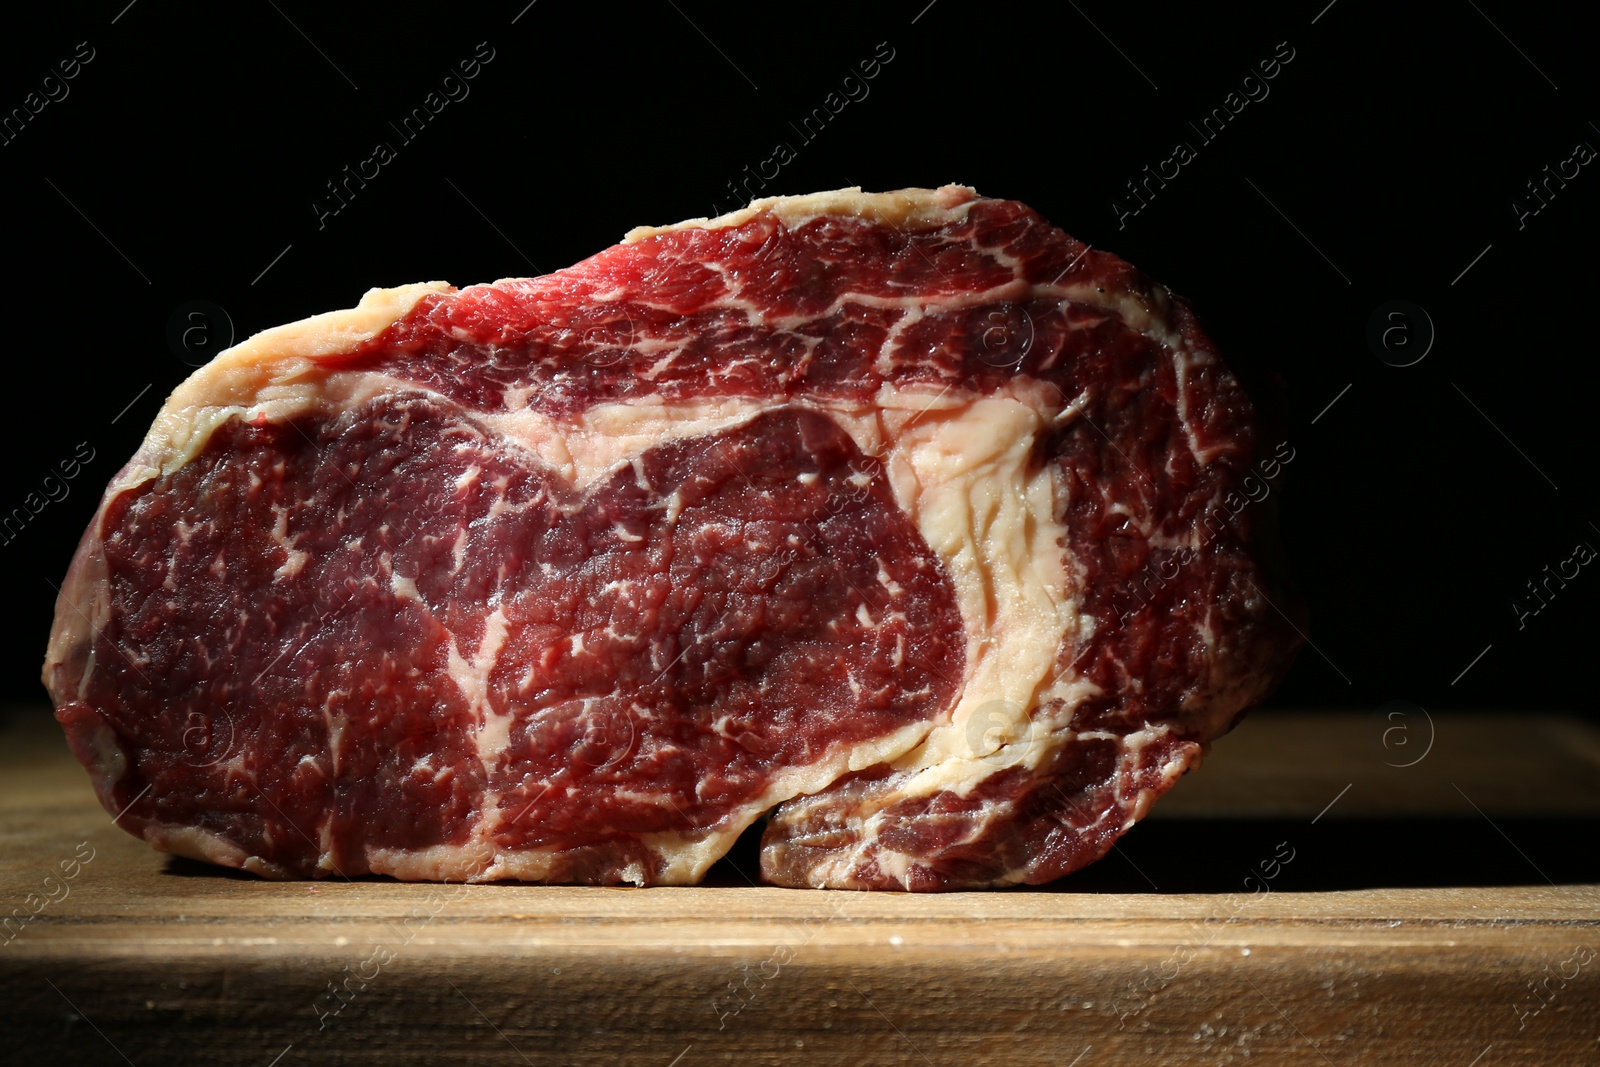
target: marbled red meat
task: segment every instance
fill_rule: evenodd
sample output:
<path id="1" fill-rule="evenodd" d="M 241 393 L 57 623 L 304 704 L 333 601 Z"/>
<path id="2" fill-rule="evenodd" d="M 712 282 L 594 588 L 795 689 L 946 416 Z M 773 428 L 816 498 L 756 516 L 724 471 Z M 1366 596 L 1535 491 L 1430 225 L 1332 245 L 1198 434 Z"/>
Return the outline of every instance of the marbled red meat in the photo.
<path id="1" fill-rule="evenodd" d="M 1111 255 L 1085 248 L 1021 205 L 949 187 L 869 196 L 852 191 L 760 202 L 732 216 L 646 231 L 563 272 L 459 290 L 440 284 L 372 291 L 359 308 L 269 331 L 222 355 L 174 392 L 137 455 L 111 484 L 64 585 L 44 675 L 69 739 L 106 807 L 155 847 L 280 877 L 377 872 L 408 878 L 690 883 L 764 814 L 762 876 L 782 885 L 943 889 L 1050 880 L 1096 859 L 1280 676 L 1296 644 L 1252 552 L 1249 512 L 1232 504 L 1255 458 L 1251 406 L 1182 303 Z"/>

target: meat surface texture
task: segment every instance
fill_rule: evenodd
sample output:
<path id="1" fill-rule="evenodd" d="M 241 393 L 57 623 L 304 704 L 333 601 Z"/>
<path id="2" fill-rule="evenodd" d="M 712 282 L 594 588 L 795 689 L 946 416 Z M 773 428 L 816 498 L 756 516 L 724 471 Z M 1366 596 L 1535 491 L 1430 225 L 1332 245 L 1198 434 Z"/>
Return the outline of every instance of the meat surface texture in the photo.
<path id="1" fill-rule="evenodd" d="M 63 585 L 43 675 L 69 740 L 108 812 L 155 848 L 280 878 L 375 873 L 410 879 L 692 884 L 763 815 L 761 875 L 775 885 L 932 890 L 1047 882 L 1097 859 L 1283 674 L 1300 638 L 1272 601 L 1239 493 L 1256 460 L 1251 404 L 1183 303 L 1115 257 L 1076 242 L 1023 205 L 952 187 L 878 194 L 850 190 L 761 201 L 723 218 L 645 230 L 565 271 L 461 289 L 438 283 L 370 291 L 357 307 L 267 331 L 220 355 L 173 392 L 138 452 L 110 485 Z"/>

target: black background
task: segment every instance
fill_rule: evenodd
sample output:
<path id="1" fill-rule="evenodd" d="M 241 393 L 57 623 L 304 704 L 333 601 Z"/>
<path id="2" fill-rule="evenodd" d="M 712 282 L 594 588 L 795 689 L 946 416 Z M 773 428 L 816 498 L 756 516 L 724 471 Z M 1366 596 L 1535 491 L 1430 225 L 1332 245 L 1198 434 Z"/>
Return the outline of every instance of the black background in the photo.
<path id="1" fill-rule="evenodd" d="M 41 705 L 38 677 L 57 585 L 104 487 L 209 338 L 169 345 L 168 322 L 190 300 L 223 308 L 234 337 L 356 302 L 366 288 L 441 278 L 457 285 L 559 269 L 616 241 L 627 229 L 732 209 L 729 187 L 786 141 L 797 150 L 765 194 L 959 183 L 1029 204 L 1076 237 L 1122 256 L 1189 299 L 1226 357 L 1253 381 L 1281 384 L 1284 436 L 1297 455 L 1276 493 L 1294 575 L 1311 607 L 1311 641 L 1273 703 L 1303 707 L 1554 708 L 1596 714 L 1590 672 L 1600 566 L 1589 565 L 1520 623 L 1513 602 L 1534 606 L 1524 587 L 1600 536 L 1594 498 L 1592 277 L 1600 162 L 1589 164 L 1518 225 L 1524 183 L 1599 140 L 1590 35 L 1563 8 L 1491 0 L 1432 6 L 1415 15 L 1357 0 L 1269 5 L 1001 5 L 962 1 L 824 5 L 739 15 L 690 0 L 605 9 L 562 0 L 360 10 L 288 0 L 220 6 L 115 0 L 5 17 L 0 109 L 17 108 L 86 41 L 94 57 L 0 147 L 10 302 L 11 443 L 0 513 L 28 518 L 0 547 L 12 640 L 3 643 L 4 699 Z M 1366 340 L 1369 316 L 1395 298 L 1424 307 L 1437 333 L 1425 359 L 1402 368 L 1383 361 Z M 411 143 L 391 129 L 483 43 L 494 57 Z M 1292 48 L 1293 57 L 1210 144 L 1190 129 L 1265 61 Z M 809 144 L 792 128 L 883 47 L 894 56 Z M 1112 203 L 1184 139 L 1198 154 L 1136 214 L 1120 219 Z M 320 225 L 313 203 L 384 140 L 398 156 Z M 96 458 L 34 516 L 50 476 L 83 442 Z M 230 331 L 215 315 L 211 348 Z"/>

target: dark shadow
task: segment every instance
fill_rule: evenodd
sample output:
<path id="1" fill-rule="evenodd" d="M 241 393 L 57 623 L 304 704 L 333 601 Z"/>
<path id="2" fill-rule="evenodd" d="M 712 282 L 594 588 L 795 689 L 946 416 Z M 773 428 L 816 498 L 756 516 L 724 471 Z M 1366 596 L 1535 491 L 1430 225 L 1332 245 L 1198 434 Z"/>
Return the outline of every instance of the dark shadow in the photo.
<path id="1" fill-rule="evenodd" d="M 1303 819 L 1156 819 L 1139 824 L 1100 862 L 1048 885 L 1018 889 L 1023 892 L 1185 893 L 1314 892 L 1384 888 L 1426 888 L 1592 884 L 1600 881 L 1600 818 L 1496 818 L 1493 824 L 1477 816 L 1468 818 L 1328 819 L 1313 825 Z"/>
<path id="2" fill-rule="evenodd" d="M 237 881 L 266 881 L 258 876 L 249 872 L 182 857 L 168 856 L 162 871 L 164 875 L 186 878 L 218 878 Z"/>
<path id="3" fill-rule="evenodd" d="M 737 887 L 763 884 L 760 877 L 760 840 L 768 820 L 761 818 L 743 832 L 729 851 L 711 867 L 701 884 L 706 886 L 725 887 Z"/>

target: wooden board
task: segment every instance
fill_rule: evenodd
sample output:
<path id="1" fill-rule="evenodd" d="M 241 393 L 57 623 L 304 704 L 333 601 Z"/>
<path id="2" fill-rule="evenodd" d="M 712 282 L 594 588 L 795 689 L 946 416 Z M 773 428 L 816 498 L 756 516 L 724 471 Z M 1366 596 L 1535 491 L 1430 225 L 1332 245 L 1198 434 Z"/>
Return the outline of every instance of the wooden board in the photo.
<path id="1" fill-rule="evenodd" d="M 271 883 L 161 856 L 111 825 L 49 719 L 19 713 L 0 734 L 0 917 L 17 916 L 0 936 L 5 1050 L 22 1063 L 430 1063 L 450 1059 L 513 1064 L 1074 1064 L 1553 1064 L 1600 1060 L 1600 739 L 1585 724 L 1550 716 L 1433 717 L 1425 756 L 1421 722 L 1408 750 L 1373 717 L 1259 714 L 1243 725 L 1099 865 L 1045 889 L 925 896 L 784 891 L 743 883 L 754 856 L 740 849 L 706 887 L 661 889 L 414 885 L 382 881 Z"/>

